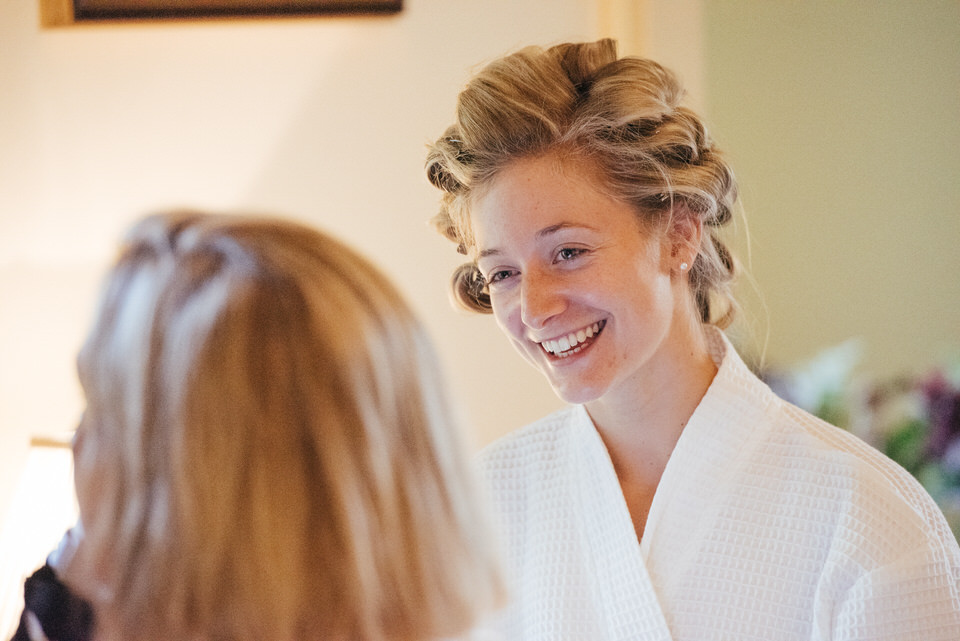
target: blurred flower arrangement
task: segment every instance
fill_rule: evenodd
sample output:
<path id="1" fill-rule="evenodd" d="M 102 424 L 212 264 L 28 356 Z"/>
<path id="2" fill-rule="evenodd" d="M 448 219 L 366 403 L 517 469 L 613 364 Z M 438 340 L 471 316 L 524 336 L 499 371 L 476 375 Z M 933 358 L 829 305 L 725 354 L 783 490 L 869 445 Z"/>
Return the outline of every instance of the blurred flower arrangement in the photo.
<path id="1" fill-rule="evenodd" d="M 787 371 L 765 373 L 763 377 L 778 395 L 835 425 L 853 432 L 900 464 L 920 481 L 942 509 L 956 537 L 960 540 L 960 359 L 949 365 L 934 368 L 918 375 L 894 377 L 882 380 L 868 380 L 854 373 L 863 352 L 860 341 L 852 340 L 823 351 L 807 362 Z"/>

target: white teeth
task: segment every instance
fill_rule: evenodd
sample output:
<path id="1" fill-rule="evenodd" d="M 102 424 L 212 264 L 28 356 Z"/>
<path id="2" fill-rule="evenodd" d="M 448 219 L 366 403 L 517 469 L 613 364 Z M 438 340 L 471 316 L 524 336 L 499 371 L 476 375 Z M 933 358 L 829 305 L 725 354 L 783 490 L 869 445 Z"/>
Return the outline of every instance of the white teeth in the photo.
<path id="1" fill-rule="evenodd" d="M 559 355 L 572 350 L 572 354 L 581 350 L 576 347 L 588 339 L 599 333 L 601 327 L 601 323 L 595 323 L 591 326 L 586 327 L 562 337 L 541 342 L 541 346 L 548 352 Z"/>

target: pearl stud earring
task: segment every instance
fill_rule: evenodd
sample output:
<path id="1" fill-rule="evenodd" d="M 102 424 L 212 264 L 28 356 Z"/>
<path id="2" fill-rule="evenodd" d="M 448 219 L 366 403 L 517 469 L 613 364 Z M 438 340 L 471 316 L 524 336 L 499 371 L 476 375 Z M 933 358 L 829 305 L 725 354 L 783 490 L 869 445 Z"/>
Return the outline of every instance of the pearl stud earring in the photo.
<path id="1" fill-rule="evenodd" d="M 683 261 L 680 265 L 680 271 L 683 272 L 687 270 L 689 266 L 688 263 L 684 262 Z"/>

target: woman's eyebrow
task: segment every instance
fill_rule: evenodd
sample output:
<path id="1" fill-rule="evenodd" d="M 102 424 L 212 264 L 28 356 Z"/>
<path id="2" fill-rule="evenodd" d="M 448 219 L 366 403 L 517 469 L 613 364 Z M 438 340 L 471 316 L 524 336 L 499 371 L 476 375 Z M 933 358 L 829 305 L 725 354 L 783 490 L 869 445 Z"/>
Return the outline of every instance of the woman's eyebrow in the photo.
<path id="1" fill-rule="evenodd" d="M 584 229 L 590 231 L 597 231 L 594 227 L 583 223 L 562 222 L 545 227 L 537 232 L 535 236 L 540 239 L 568 228 L 575 228 Z"/>
<path id="2" fill-rule="evenodd" d="M 599 231 L 594 227 L 581 223 L 561 222 L 542 228 L 535 233 L 535 237 L 539 240 L 565 229 L 574 228 L 584 229 L 590 231 Z M 478 260 L 483 258 L 502 253 L 499 248 L 491 248 L 482 250 L 478 254 Z"/>

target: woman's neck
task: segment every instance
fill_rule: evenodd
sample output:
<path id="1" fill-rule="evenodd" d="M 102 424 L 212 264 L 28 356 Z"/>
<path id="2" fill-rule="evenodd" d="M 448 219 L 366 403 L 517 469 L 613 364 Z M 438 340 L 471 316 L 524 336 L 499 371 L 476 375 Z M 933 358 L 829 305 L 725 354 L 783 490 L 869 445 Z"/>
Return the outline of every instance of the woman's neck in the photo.
<path id="1" fill-rule="evenodd" d="M 596 401 L 587 404 L 586 408 L 607 447 L 622 483 L 626 481 L 656 486 L 682 432 L 710 385 L 717 371 L 708 349 L 706 339 L 702 332 L 698 331 L 695 339 L 683 341 L 683 349 L 670 350 L 674 354 L 669 358 L 661 360 L 664 365 L 626 382 L 617 390 Z"/>

